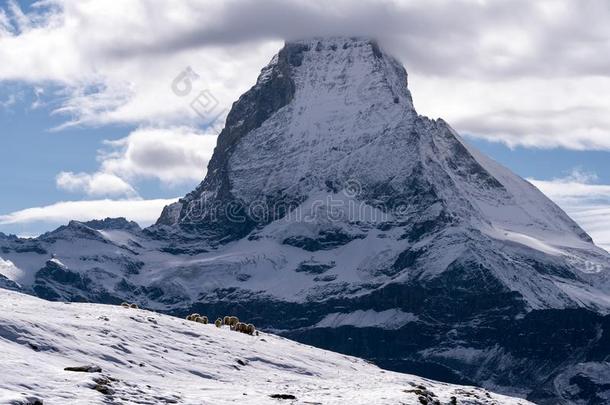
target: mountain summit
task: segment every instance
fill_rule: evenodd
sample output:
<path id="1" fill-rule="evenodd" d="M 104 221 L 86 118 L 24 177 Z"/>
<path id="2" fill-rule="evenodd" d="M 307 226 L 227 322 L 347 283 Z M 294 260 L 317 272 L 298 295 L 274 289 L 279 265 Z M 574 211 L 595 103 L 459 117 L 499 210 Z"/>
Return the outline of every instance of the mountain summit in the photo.
<path id="1" fill-rule="evenodd" d="M 355 162 L 355 167 L 337 164 L 387 132 L 390 126 L 416 117 L 407 85 L 407 74 L 398 62 L 382 53 L 376 43 L 370 40 L 337 38 L 330 40 L 289 42 L 261 72 L 256 85 L 236 102 L 228 115 L 225 128 L 220 134 L 217 147 L 208 168 L 208 175 L 201 185 L 178 204 L 167 208 L 159 221 L 163 224 L 190 223 L 189 204 L 202 199 L 208 203 L 233 201 L 248 205 L 255 201 L 275 202 L 279 198 L 301 203 L 314 189 L 324 190 L 328 188 L 325 182 L 328 178 L 340 185 L 355 175 L 348 170 L 357 169 L 365 162 Z M 366 173 L 358 173 L 360 179 Z"/>
<path id="2" fill-rule="evenodd" d="M 477 384 L 528 397 L 540 403 L 575 402 L 592 403 L 610 393 L 598 377 L 610 372 L 606 359 L 610 356 L 610 256 L 560 209 L 533 186 L 471 147 L 443 120 L 432 120 L 416 114 L 403 67 L 370 39 L 337 37 L 289 42 L 262 71 L 255 85 L 233 104 L 202 184 L 178 202 L 165 208 L 156 225 L 143 230 L 114 221 L 75 222 L 33 240 L 2 238 L 0 246 L 6 269 L 4 283 L 48 299 L 104 302 L 137 301 L 139 305 L 181 315 L 193 310 L 210 314 L 236 313 L 265 328 L 311 344 L 371 359 L 382 366 L 454 382 Z"/>
<path id="3" fill-rule="evenodd" d="M 350 282 L 369 281 L 368 275 L 383 276 L 380 282 L 435 277 L 459 262 L 478 262 L 503 287 L 519 293 L 531 308 L 585 306 L 607 312 L 610 302 L 599 298 L 597 287 L 609 287 L 601 273 L 607 273 L 609 255 L 593 245 L 590 237 L 560 209 L 532 185 L 468 146 L 446 122 L 419 116 L 414 109 L 405 69 L 392 57 L 384 53 L 373 40 L 356 38 L 328 38 L 288 43 L 262 71 L 255 86 L 243 95 L 233 106 L 210 163 L 207 177 L 196 190 L 165 210 L 157 224 L 180 227 L 210 249 L 242 238 L 270 240 L 304 250 L 317 261 L 328 263 L 328 249 L 361 245 L 358 256 L 351 255 L 347 263 L 332 259 L 341 276 L 350 273 Z M 563 285 L 553 277 L 564 280 L 568 274 L 572 282 Z M 525 252 L 528 260 L 515 260 Z M 537 263 L 534 256 L 550 263 Z M 286 257 L 298 256 L 288 250 Z"/>

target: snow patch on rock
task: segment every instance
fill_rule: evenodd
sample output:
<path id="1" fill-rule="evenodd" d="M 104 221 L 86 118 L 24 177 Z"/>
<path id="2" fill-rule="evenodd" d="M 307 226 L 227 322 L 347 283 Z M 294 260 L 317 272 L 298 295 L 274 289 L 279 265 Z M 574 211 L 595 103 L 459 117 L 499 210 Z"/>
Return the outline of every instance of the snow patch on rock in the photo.
<path id="1" fill-rule="evenodd" d="M 419 319 L 415 314 L 403 312 L 399 309 L 391 309 L 378 312 L 373 310 L 359 310 L 348 313 L 330 313 L 314 326 L 324 328 L 326 327 L 335 328 L 343 326 L 351 326 L 359 328 L 371 327 L 375 327 L 383 329 L 399 329 L 409 323 L 418 321 Z"/>

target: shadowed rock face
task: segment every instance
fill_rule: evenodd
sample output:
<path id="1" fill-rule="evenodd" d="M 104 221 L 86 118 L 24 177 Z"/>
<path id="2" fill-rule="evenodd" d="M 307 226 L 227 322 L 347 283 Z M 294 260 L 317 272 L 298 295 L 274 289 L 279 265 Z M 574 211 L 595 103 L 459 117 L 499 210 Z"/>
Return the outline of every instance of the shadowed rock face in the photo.
<path id="1" fill-rule="evenodd" d="M 302 66 L 305 56 L 312 53 L 321 54 L 329 46 L 319 40 L 312 43 L 304 42 L 288 43 L 262 72 L 256 84 L 236 101 L 228 115 L 225 127 L 219 136 L 217 146 L 208 166 L 208 175 L 198 187 L 175 205 L 166 207 L 158 221 L 157 225 L 177 225 L 186 231 L 199 237 L 203 235 L 207 242 L 216 240 L 225 243 L 245 236 L 257 226 L 266 224 L 285 215 L 304 201 L 306 194 L 294 187 L 290 190 L 280 187 L 252 196 L 235 195 L 234 178 L 241 176 L 235 168 L 231 168 L 231 161 L 235 150 L 245 136 L 260 128 L 265 121 L 292 102 L 299 87 L 307 87 L 299 68 L 308 69 Z M 370 54 L 383 61 L 378 45 L 370 40 L 346 39 L 341 41 L 341 49 L 334 43 L 332 53 L 355 51 L 348 54 L 361 60 Z M 404 81 L 401 96 L 407 108 L 412 111 L 411 98 L 406 87 L 406 71 L 394 61 L 390 60 L 392 72 Z M 262 215 L 253 216 L 248 210 L 253 202 L 262 203 L 269 209 Z M 384 69 L 389 68 L 378 63 L 368 68 L 376 72 L 382 81 L 387 81 Z M 329 178 L 327 186 L 336 185 L 339 189 L 343 188 L 346 178 Z M 312 179 L 304 177 L 296 181 L 305 188 L 311 188 L 307 183 Z M 348 75 L 344 75 L 344 86 L 353 86 Z M 395 90 L 389 87 L 387 97 L 394 99 Z M 275 170 L 271 170 L 268 175 L 272 181 Z M 280 119 L 285 123 L 291 118 L 286 116 Z M 345 55 L 332 55 L 337 60 Z M 366 52 L 357 52 L 359 48 L 366 48 Z M 293 111 L 285 111 L 287 115 L 293 115 Z M 231 220 L 236 217 L 244 219 L 239 221 Z M 248 159 L 257 160 L 252 155 Z M 332 79 L 326 76 L 324 80 Z M 337 92 L 341 95 L 346 92 Z"/>
<path id="2" fill-rule="evenodd" d="M 601 403 L 607 389 L 598 379 L 609 356 L 610 260 L 608 253 L 596 247 L 586 233 L 533 186 L 470 147 L 446 122 L 419 116 L 414 109 L 404 68 L 370 39 L 361 38 L 327 38 L 288 43 L 262 72 L 255 85 L 234 103 L 202 183 L 177 203 L 165 208 L 156 225 L 142 230 L 123 220 L 73 222 L 32 241 L 0 236 L 0 252 L 25 271 L 22 288 L 49 299 L 132 303 L 182 316 L 196 311 L 213 318 L 231 313 L 253 321 L 259 328 L 277 331 L 300 341 L 370 359 L 384 367 L 451 381 L 483 385 L 533 398 L 541 403 Z M 65 267 L 46 261 L 55 253 Z"/>
<path id="3" fill-rule="evenodd" d="M 71 271 L 55 261 L 49 260 L 44 267 L 37 272 L 34 290 L 37 296 L 51 300 L 60 300 L 68 295 L 70 301 L 79 301 L 77 302 L 88 301 L 81 294 L 86 291 L 90 291 L 89 287 L 93 281 L 80 273 Z"/>
<path id="4" fill-rule="evenodd" d="M 0 288 L 10 290 L 17 291 L 21 291 L 22 289 L 20 285 L 9 279 L 5 276 L 1 274 L 0 275 Z"/>
<path id="5" fill-rule="evenodd" d="M 289 103 L 294 96 L 295 86 L 291 71 L 292 67 L 300 66 L 304 52 L 310 49 L 304 45 L 292 44 L 282 49 L 277 56 L 276 63 L 266 69 L 264 75 L 252 89 L 242 95 L 233 105 L 227 117 L 225 127 L 221 132 L 213 155 L 208 166 L 208 173 L 210 173 L 197 189 L 179 201 L 180 209 L 178 223 L 187 231 L 205 234 L 207 238 L 219 239 L 225 243 L 246 236 L 256 225 L 245 210 L 244 203 L 232 196 L 228 164 L 234 148 L 245 135 L 257 128 L 274 113 Z M 173 209 L 170 205 L 164 209 L 157 223 L 161 225 L 173 225 L 177 222 L 169 213 Z M 237 223 L 229 218 L 221 207 L 233 206 L 232 215 L 246 218 L 243 222 Z M 214 210 L 215 217 L 204 213 L 211 205 Z M 211 198 L 201 198 L 204 192 L 211 193 Z M 190 217 L 194 214 L 193 210 L 196 210 L 197 220 L 193 221 Z"/>
<path id="6" fill-rule="evenodd" d="M 136 232 L 140 230 L 139 226 L 136 222 L 130 221 L 125 220 L 127 219 L 120 217 L 122 218 L 108 218 L 101 220 L 95 220 L 84 222 L 84 226 L 85 225 L 93 229 L 100 230 L 124 230 Z"/>

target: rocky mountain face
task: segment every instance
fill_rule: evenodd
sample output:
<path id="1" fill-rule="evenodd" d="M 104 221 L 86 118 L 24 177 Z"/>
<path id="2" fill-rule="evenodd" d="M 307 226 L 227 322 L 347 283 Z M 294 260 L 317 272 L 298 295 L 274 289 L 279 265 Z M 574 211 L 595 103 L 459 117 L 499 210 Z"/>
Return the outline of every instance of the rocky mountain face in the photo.
<path id="1" fill-rule="evenodd" d="M 326 38 L 288 43 L 260 73 L 257 83 L 234 103 L 202 184 L 178 202 L 165 208 L 157 224 L 144 230 L 123 220 L 75 222 L 34 239 L 0 237 L 1 272 L 14 288 L 54 300 L 109 302 L 137 301 L 139 305 L 180 315 L 193 310 L 213 314 L 233 312 L 270 330 L 313 345 L 367 358 L 384 367 L 448 381 L 473 384 L 523 396 L 540 403 L 604 403 L 610 395 L 610 388 L 600 376 L 610 374 L 610 254 L 594 245 L 589 236 L 562 211 L 533 186 L 469 146 L 446 122 L 421 116 L 415 111 L 404 68 L 371 40 L 360 38 Z"/>

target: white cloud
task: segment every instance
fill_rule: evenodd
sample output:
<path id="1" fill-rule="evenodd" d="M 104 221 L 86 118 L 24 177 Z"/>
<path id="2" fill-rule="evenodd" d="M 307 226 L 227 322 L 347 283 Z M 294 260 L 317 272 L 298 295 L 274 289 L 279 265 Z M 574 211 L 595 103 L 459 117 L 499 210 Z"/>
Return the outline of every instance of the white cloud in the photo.
<path id="1" fill-rule="evenodd" d="M 164 206 L 175 202 L 177 198 L 171 199 L 137 200 L 112 200 L 108 199 L 83 201 L 70 201 L 60 202 L 47 206 L 35 207 L 13 212 L 6 215 L 0 215 L 0 225 L 23 225 L 36 223 L 55 224 L 64 224 L 71 220 L 85 221 L 109 217 L 123 217 L 137 222 L 144 227 L 155 222 Z"/>
<path id="2" fill-rule="evenodd" d="M 610 204 L 597 206 L 594 205 L 568 208 L 571 215 L 585 230 L 587 230 L 597 244 L 610 252 L 610 218 Z"/>
<path id="3" fill-rule="evenodd" d="M 610 207 L 610 185 L 598 184 L 593 183 L 598 179 L 597 175 L 593 173 L 585 172 L 579 169 L 575 169 L 568 176 L 551 180 L 543 181 L 545 180 L 528 179 L 552 199 L 557 200 L 564 205 L 573 206 L 608 204 Z"/>
<path id="4" fill-rule="evenodd" d="M 91 174 L 83 173 L 61 172 L 56 178 L 56 183 L 58 188 L 73 192 L 83 192 L 90 196 L 136 196 L 137 193 L 132 186 L 116 175 L 108 173 L 97 173 Z"/>
<path id="5" fill-rule="evenodd" d="M 228 107 L 246 88 L 253 84 L 259 69 L 266 63 L 281 44 L 277 41 L 233 45 L 226 47 L 214 43 L 204 49 L 171 52 L 166 55 L 121 55 L 121 48 L 128 43 L 132 46 L 149 41 L 160 41 L 185 27 L 200 24 L 203 13 L 214 9 L 212 1 L 207 5 L 200 2 L 160 3 L 154 6 L 144 1 L 115 2 L 53 0 L 43 3 L 55 6 L 50 9 L 39 7 L 31 14 L 24 15 L 8 10 L 4 15 L 11 16 L 10 21 L 17 28 L 0 34 L 0 80 L 24 81 L 34 84 L 56 83 L 65 87 L 59 99 L 60 105 L 54 113 L 64 115 L 68 121 L 58 129 L 73 125 L 102 125 L 112 123 L 171 125 L 180 124 L 205 125 L 219 113 L 223 119 L 224 107 Z M 220 102 L 219 107 L 202 118 L 189 105 L 202 90 L 209 90 Z M 192 92 L 185 96 L 177 96 L 171 89 L 172 81 L 189 65 L 199 76 L 194 80 Z"/>
<path id="6" fill-rule="evenodd" d="M 17 96 L 14 94 L 9 94 L 5 100 L 0 100 L 0 108 L 8 109 L 9 108 L 14 105 L 17 101 Z"/>
<path id="7" fill-rule="evenodd" d="M 569 176 L 552 180 L 544 180 L 528 179 L 538 188 L 561 207 L 578 223 L 589 233 L 598 245 L 610 251 L 610 185 L 590 183 L 598 177 L 593 174 L 586 173 L 576 170 Z"/>
<path id="8" fill-rule="evenodd" d="M 280 47 L 281 40 L 313 35 L 360 34 L 378 37 L 384 46 L 404 61 L 409 71 L 416 105 L 421 114 L 445 118 L 462 132 L 513 145 L 610 150 L 610 99 L 606 96 L 610 91 L 610 8 L 605 0 L 591 0 L 584 4 L 576 0 L 503 1 L 439 0 L 426 1 L 396 0 L 334 1 L 331 5 L 321 0 L 248 0 L 160 2 L 153 5 L 143 0 L 121 2 L 50 0 L 34 8 L 35 12 L 25 15 L 14 5 L 0 15 L 0 80 L 23 80 L 37 84 L 51 82 L 66 86 L 57 113 L 67 114 L 68 125 L 120 123 L 161 126 L 206 124 L 188 105 L 200 90 L 207 89 L 219 100 L 219 114 L 253 83 L 259 70 Z M 192 93 L 182 98 L 171 91 L 172 80 L 188 65 L 198 73 Z"/>
<path id="9" fill-rule="evenodd" d="M 500 141 L 512 147 L 520 145 L 528 147 L 547 148 L 559 147 L 580 150 L 610 150 L 610 98 L 605 95 L 610 93 L 610 77 L 578 77 L 546 79 L 529 77 L 499 80 L 494 82 L 471 80 L 457 80 L 447 77 L 430 78 L 411 75 L 411 86 L 417 110 L 435 117 L 442 117 L 453 125 L 459 132 L 493 141 Z"/>
<path id="10" fill-rule="evenodd" d="M 112 174 L 130 180 L 135 180 L 143 178 L 151 178 L 156 179 L 169 186 L 202 180 L 216 144 L 216 135 L 202 133 L 194 129 L 186 127 L 172 127 L 170 128 L 141 128 L 134 131 L 126 137 L 116 141 L 107 141 L 105 145 L 111 148 L 102 152 L 99 158 L 101 162 L 100 172 Z"/>
<path id="11" fill-rule="evenodd" d="M 105 148 L 98 151 L 99 169 L 92 173 L 60 172 L 56 178 L 57 188 L 72 192 L 80 192 L 92 197 L 111 196 L 132 198 L 138 197 L 138 193 L 133 185 L 141 180 L 154 179 L 160 181 L 162 185 L 169 187 L 200 182 L 205 176 L 207 165 L 213 153 L 217 136 L 213 134 L 207 134 L 190 127 L 171 127 L 167 128 L 138 128 L 125 137 L 117 140 L 104 142 Z"/>

